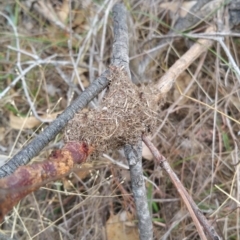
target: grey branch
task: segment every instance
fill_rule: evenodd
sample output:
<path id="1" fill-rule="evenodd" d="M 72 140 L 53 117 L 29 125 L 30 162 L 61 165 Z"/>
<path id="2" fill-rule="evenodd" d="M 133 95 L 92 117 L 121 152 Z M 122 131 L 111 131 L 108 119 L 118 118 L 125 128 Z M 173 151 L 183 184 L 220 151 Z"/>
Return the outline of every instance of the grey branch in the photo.
<path id="1" fill-rule="evenodd" d="M 133 146 L 127 144 L 124 148 L 126 157 L 128 161 L 130 170 L 131 181 L 132 189 L 137 211 L 139 232 L 141 240 L 150 240 L 153 238 L 152 223 L 151 218 L 148 207 L 145 185 L 143 176 L 142 165 L 142 143 L 139 135 L 139 142 L 134 146 Z M 116 66 L 124 66 L 130 78 L 129 62 L 129 58 L 128 54 L 129 50 L 128 43 L 129 45 L 128 33 L 127 20 L 127 16 L 125 8 L 122 4 L 117 4 L 113 7 L 114 29 L 114 40 L 113 49 L 112 64 Z"/>
<path id="2" fill-rule="evenodd" d="M 35 138 L 24 148 L 12 158 L 4 165 L 0 169 L 0 178 L 7 176 L 14 172 L 19 166 L 27 164 L 30 160 L 38 154 L 64 127 L 70 119 L 72 119 L 76 112 L 82 109 L 108 85 L 109 81 L 107 77 L 109 73 L 107 70 L 88 87 L 69 107 L 67 107 L 65 111 L 57 117 L 57 119 L 52 122 L 48 127 Z"/>
<path id="3" fill-rule="evenodd" d="M 151 218 L 148 207 L 148 204 L 146 194 L 145 183 L 143 175 L 142 164 L 142 143 L 140 140 L 135 146 L 127 145 L 124 147 L 125 155 L 129 163 L 132 190 L 135 201 L 137 211 L 138 219 L 138 223 L 140 235 L 140 239 L 143 240 L 149 240 L 153 238 L 153 230 Z"/>
<path id="4" fill-rule="evenodd" d="M 114 29 L 114 37 L 112 53 L 112 59 L 111 61 L 113 65 L 118 66 L 124 66 L 130 78 L 129 61 L 129 44 L 128 33 L 127 18 L 126 11 L 123 5 L 119 4 L 115 4 L 113 8 Z"/>

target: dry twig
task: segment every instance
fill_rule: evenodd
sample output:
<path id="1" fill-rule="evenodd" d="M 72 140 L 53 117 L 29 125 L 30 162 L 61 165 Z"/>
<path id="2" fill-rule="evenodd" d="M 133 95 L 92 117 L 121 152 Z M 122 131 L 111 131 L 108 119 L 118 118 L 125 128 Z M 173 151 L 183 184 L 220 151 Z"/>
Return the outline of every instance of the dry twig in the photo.
<path id="1" fill-rule="evenodd" d="M 208 235 L 212 240 L 219 240 L 221 239 L 215 231 L 213 227 L 210 226 L 207 220 L 203 214 L 201 212 L 193 200 L 184 187 L 181 183 L 181 182 L 168 163 L 165 157 L 159 153 L 159 152 L 149 139 L 144 135 L 142 137 L 143 141 L 148 147 L 152 153 L 157 162 L 166 172 L 170 178 L 172 182 L 181 196 L 196 226 L 201 239 L 207 239 L 202 229 L 203 228 Z"/>
<path id="2" fill-rule="evenodd" d="M 195 60 L 204 52 L 210 48 L 213 43 L 213 41 L 209 39 L 201 39 L 195 43 L 186 53 L 169 68 L 166 74 L 161 77 L 156 86 L 160 93 L 161 98 L 163 94 L 165 95 L 169 91 L 179 75 L 186 69 L 190 66 L 191 63 Z M 206 33 L 214 33 L 215 29 L 212 25 L 206 31 Z"/>
<path id="3" fill-rule="evenodd" d="M 12 158 L 4 165 L 0 169 L 0 178 L 7 176 L 14 172 L 19 166 L 27 164 L 31 159 L 35 156 L 55 137 L 65 126 L 68 121 L 73 118 L 76 112 L 82 109 L 108 85 L 109 81 L 107 77 L 110 71 L 106 71 L 97 79 L 77 98 L 63 113 L 59 115 L 57 119 L 52 122 L 45 130 L 38 135 L 23 149 Z"/>
<path id="4" fill-rule="evenodd" d="M 25 164 L 43 148 L 61 129 L 66 123 L 74 115 L 75 111 L 81 109 L 107 85 L 109 77 L 109 71 L 107 71 L 96 81 L 62 114 L 41 134 L 34 139 L 29 145 L 2 167 L 1 172 L 0 171 L 2 177 L 7 175 L 14 171 L 19 166 Z M 125 150 L 126 155 L 129 162 L 132 179 L 132 185 L 134 196 L 136 203 L 139 225 L 141 239 L 152 239 L 152 224 L 147 202 L 146 193 L 142 169 L 141 162 L 141 144 L 140 137 L 141 131 L 139 131 L 139 139 L 137 145 L 135 146 L 126 145 Z M 130 77 L 128 51 L 128 30 L 126 20 L 126 11 L 123 5 L 120 4 L 116 4 L 113 9 L 114 15 L 114 38 L 113 51 L 112 64 L 117 67 L 124 66 L 128 76 Z M 14 203 L 11 203 L 9 207 L 2 210 L 3 215 L 7 211 L 21 198 L 37 188 L 44 183 L 39 180 L 36 187 L 36 182 L 31 182 L 33 181 L 20 176 L 20 180 L 16 181 L 16 184 L 10 190 L 20 186 L 24 187 L 24 180 L 29 187 L 24 191 L 20 191 L 14 199 L 15 199 Z M 14 174 L 6 178 L 2 179 L 2 189 L 7 188 L 9 184 L 5 184 L 5 183 L 26 171 L 28 168 L 30 173 L 34 168 L 39 175 L 39 169 L 44 168 L 45 164 L 44 164 L 32 165 L 24 167 L 20 167 Z M 9 196 L 1 200 L 4 202 L 3 206 L 6 206 L 6 200 Z M 46 174 L 46 179 L 50 180 L 54 179 Z M 54 175 L 58 178 L 63 175 L 61 173 Z M 11 197 L 13 193 L 11 190 L 10 197 Z M 113 81 L 118 81 L 118 79 L 113 79 Z M 123 107 L 128 107 L 128 103 Z"/>
<path id="5" fill-rule="evenodd" d="M 144 73 L 151 62 L 158 56 L 159 56 L 168 44 L 169 42 L 169 38 L 176 33 L 183 32 L 194 27 L 195 26 L 199 23 L 203 21 L 210 20 L 208 19 L 212 17 L 211 13 L 217 9 L 222 3 L 224 1 L 211 1 L 213 2 L 206 0 L 198 0 L 190 10 L 188 14 L 184 17 L 180 17 L 176 22 L 167 35 L 168 39 L 161 39 L 156 45 L 143 59 L 138 65 L 137 73 L 139 77 L 145 76 L 144 75 Z"/>
<path id="6" fill-rule="evenodd" d="M 151 218 L 148 207 L 145 185 L 143 176 L 142 165 L 142 148 L 141 141 L 139 135 L 139 141 L 135 146 L 127 145 L 125 147 L 125 155 L 128 161 L 130 170 L 131 179 L 131 183 L 133 194 L 135 200 L 136 208 L 138 219 L 138 224 L 140 235 L 140 239 L 147 239 L 149 240 L 153 238 L 152 223 Z M 113 7 L 114 29 L 114 38 L 112 64 L 116 66 L 124 66 L 130 78 L 129 59 L 128 55 L 129 49 L 128 29 L 127 24 L 127 16 L 125 7 L 121 4 L 117 4 Z"/>

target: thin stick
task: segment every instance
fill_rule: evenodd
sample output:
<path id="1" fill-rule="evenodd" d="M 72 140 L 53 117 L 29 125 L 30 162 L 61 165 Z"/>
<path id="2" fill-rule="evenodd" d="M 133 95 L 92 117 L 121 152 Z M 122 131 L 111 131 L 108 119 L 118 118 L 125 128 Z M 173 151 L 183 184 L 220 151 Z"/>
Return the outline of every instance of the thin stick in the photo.
<path id="1" fill-rule="evenodd" d="M 195 43 L 184 55 L 171 66 L 165 75 L 163 75 L 156 85 L 156 87 L 160 92 L 162 98 L 162 95 L 167 93 L 171 88 L 173 84 L 181 73 L 186 69 L 188 68 L 190 64 L 194 61 L 204 52 L 210 48 L 213 43 L 213 41 L 208 39 L 201 39 Z M 206 31 L 206 33 L 213 33 L 216 29 L 212 26 L 210 26 Z"/>
<path id="2" fill-rule="evenodd" d="M 214 15 L 210 13 L 212 13 L 223 3 L 218 1 L 216 4 L 211 4 L 210 6 L 206 7 L 204 6 L 210 2 L 207 0 L 198 0 L 193 7 L 189 10 L 188 14 L 184 17 L 179 17 L 174 26 L 170 28 L 169 33 L 166 35 L 172 36 L 170 35 L 175 35 L 175 33 L 181 33 L 189 29 L 193 28 L 193 27 L 201 22 L 206 21 L 210 22 L 210 20 L 213 16 Z M 149 53 L 150 52 L 146 52 L 147 54 L 139 64 L 138 62 L 138 69 L 137 73 L 140 79 L 144 73 L 149 65 L 156 57 L 160 55 L 165 48 L 165 44 L 169 43 L 168 39 L 161 39 L 153 49 L 153 52 Z M 157 46 L 164 46 L 164 47 L 157 48 L 159 47 Z"/>
<path id="3" fill-rule="evenodd" d="M 138 225 L 139 229 L 140 237 L 141 240 L 145 240 L 145 239 L 149 240 L 153 239 L 153 228 L 150 213 L 148 208 L 148 204 L 146 195 L 145 182 L 143 177 L 142 162 L 142 143 L 140 140 L 135 146 L 127 145 L 124 148 L 125 155 L 128 161 L 130 170 L 131 182 L 132 190 L 135 202 L 137 212 L 138 220 Z"/>
<path id="4" fill-rule="evenodd" d="M 138 224 L 140 236 L 140 240 L 149 240 L 153 239 L 153 228 L 150 214 L 149 212 L 145 186 L 142 168 L 142 144 L 139 135 L 139 142 L 134 146 L 129 145 L 125 145 L 124 149 L 125 155 L 128 161 L 130 170 L 131 182 L 132 190 L 136 206 L 137 213 L 138 219 Z M 117 4 L 113 6 L 114 29 L 114 39 L 112 60 L 112 64 L 116 66 L 124 66 L 125 70 L 128 74 L 129 78 L 131 78 L 129 67 L 129 57 L 128 55 L 129 49 L 128 28 L 127 23 L 127 16 L 125 7 L 121 4 Z"/>
<path id="5" fill-rule="evenodd" d="M 209 225 L 208 221 L 205 217 L 201 212 L 193 200 L 184 187 L 181 182 L 168 163 L 166 159 L 163 155 L 161 155 L 157 149 L 149 139 L 144 135 L 143 134 L 142 139 L 143 141 L 148 147 L 152 153 L 159 165 L 166 171 L 170 178 L 173 184 L 174 184 L 182 198 L 187 207 L 192 218 L 194 222 L 201 239 L 207 239 L 206 236 L 203 231 L 202 227 L 203 227 L 205 231 L 212 240 L 219 240 L 221 239 L 215 231 L 213 227 Z"/>
<path id="6" fill-rule="evenodd" d="M 7 176 L 14 172 L 19 166 L 27 164 L 30 160 L 38 154 L 51 140 L 62 130 L 69 120 L 73 118 L 73 117 L 77 111 L 81 110 L 109 84 L 109 81 L 107 77 L 109 73 L 108 69 L 88 87 L 71 105 L 67 107 L 65 111 L 61 114 L 42 132 L 38 135 L 23 149 L 12 158 L 4 165 L 0 169 L 0 178 Z"/>

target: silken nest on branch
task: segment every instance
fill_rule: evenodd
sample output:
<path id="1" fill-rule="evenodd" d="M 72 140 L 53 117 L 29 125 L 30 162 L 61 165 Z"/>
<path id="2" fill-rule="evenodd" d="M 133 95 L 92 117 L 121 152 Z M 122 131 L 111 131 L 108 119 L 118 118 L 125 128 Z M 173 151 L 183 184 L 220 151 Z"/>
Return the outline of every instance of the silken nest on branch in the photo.
<path id="1" fill-rule="evenodd" d="M 84 141 L 91 145 L 95 148 L 96 153 L 101 153 L 109 149 L 115 149 L 121 147 L 127 143 L 130 144 L 135 144 L 144 132 L 150 132 L 155 128 L 157 116 L 156 112 L 157 106 L 157 101 L 155 97 L 154 90 L 144 87 L 139 88 L 131 82 L 126 72 L 123 67 L 109 66 L 110 73 L 108 77 L 110 83 L 107 92 L 98 109 L 84 110 L 77 114 L 75 116 L 68 124 L 65 129 L 65 142 L 78 141 Z"/>

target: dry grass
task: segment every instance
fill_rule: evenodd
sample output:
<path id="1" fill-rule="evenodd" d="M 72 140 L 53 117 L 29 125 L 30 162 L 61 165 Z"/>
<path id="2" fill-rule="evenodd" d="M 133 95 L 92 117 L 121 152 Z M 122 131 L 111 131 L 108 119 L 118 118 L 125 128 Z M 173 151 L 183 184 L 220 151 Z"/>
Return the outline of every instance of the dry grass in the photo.
<path id="1" fill-rule="evenodd" d="M 97 109 L 92 109 L 75 114 L 77 115 L 71 120 L 70 120 L 65 129 L 65 141 L 68 142 L 82 141 L 86 142 L 90 145 L 95 147 L 96 151 L 102 154 L 111 149 L 117 149 L 127 144 L 135 145 L 139 140 L 139 136 L 144 132 L 148 133 L 151 131 L 155 130 L 157 113 L 153 110 L 157 110 L 158 106 L 157 102 L 153 98 L 154 95 L 150 89 L 139 88 L 131 82 L 124 69 L 112 66 L 110 66 L 111 72 L 110 77 L 109 75 L 110 83 L 107 92 L 103 100 Z"/>
<path id="2" fill-rule="evenodd" d="M 15 79 L 17 83 L 0 98 L 0 158 L 4 159 L 15 154 L 43 128 L 47 125 L 51 114 L 61 111 L 91 82 L 109 65 L 113 38 L 111 12 L 113 1 L 85 1 L 84 6 L 73 1 L 71 12 L 68 5 L 61 4 L 62 1 L 54 1 L 53 8 L 67 28 L 63 29 L 56 26 L 56 22 L 49 11 L 48 18 L 29 5 L 30 0 L 26 1 L 5 1 L 0 6 L 0 12 L 8 16 L 11 23 L 1 14 L 0 19 L 0 96 Z M 240 182 L 239 159 L 240 107 L 239 92 L 240 78 L 229 62 L 228 52 L 222 47 L 226 46 L 232 58 L 239 64 L 239 38 L 232 36 L 233 29 L 225 32 L 223 46 L 218 37 L 214 37 L 214 46 L 193 63 L 179 78 L 167 96 L 164 104 L 158 110 L 158 122 L 157 131 L 152 134 L 152 140 L 161 152 L 166 157 L 186 188 L 200 208 L 224 239 L 240 239 Z M 100 157 L 92 162 L 89 158 L 89 164 L 62 183 L 52 183 L 23 199 L 1 225 L 1 232 L 17 239 L 76 239 L 80 236 L 84 239 L 106 239 L 105 224 L 111 214 L 116 214 L 124 210 L 135 213 L 133 199 L 131 195 L 129 173 L 107 159 Z M 174 41 L 168 40 L 161 52 L 153 59 L 144 72 L 144 78 L 137 77 L 139 62 L 153 51 L 160 37 L 166 35 L 172 24 L 174 14 L 160 7 L 160 1 L 130 1 L 124 1 L 130 13 L 130 49 L 131 67 L 135 83 L 153 84 L 167 71 L 169 67 L 187 51 L 193 40 L 180 34 Z M 153 161 L 144 159 L 143 163 L 145 175 L 148 179 L 147 188 L 149 204 L 154 222 L 154 239 L 199 239 L 194 225 L 175 188 L 161 170 L 156 168 Z M 222 22 L 223 26 L 228 29 L 228 24 L 223 16 L 228 16 L 228 10 L 223 6 L 208 20 L 193 28 L 194 32 L 203 32 L 205 27 L 213 22 L 213 17 Z M 62 145 L 63 134 L 59 134 L 33 161 L 40 161 L 46 158 L 52 149 Z M 126 163 L 122 152 L 112 149 L 106 153 L 122 164 Z M 89 106 L 97 107 L 103 98 L 103 94 Z M 30 120 L 33 116 L 39 120 L 33 125 Z M 66 30 L 74 28 L 74 33 L 70 34 Z M 17 125 L 13 122 L 18 117 Z M 20 74 L 24 76 L 17 81 Z"/>

